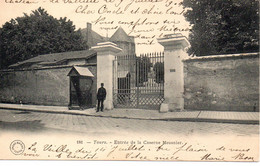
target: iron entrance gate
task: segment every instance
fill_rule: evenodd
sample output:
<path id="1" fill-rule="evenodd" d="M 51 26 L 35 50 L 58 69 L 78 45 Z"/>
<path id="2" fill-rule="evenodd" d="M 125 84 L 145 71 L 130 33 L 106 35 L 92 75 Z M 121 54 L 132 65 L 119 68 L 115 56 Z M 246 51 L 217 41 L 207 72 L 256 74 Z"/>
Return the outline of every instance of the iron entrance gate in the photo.
<path id="1" fill-rule="evenodd" d="M 128 56 L 117 56 L 114 62 L 114 72 L 113 87 L 114 107 L 119 108 L 138 108 L 155 109 L 159 109 L 160 105 L 164 100 L 164 61 L 163 53 L 154 53 L 152 54 L 146 54 L 138 56 L 134 55 Z"/>

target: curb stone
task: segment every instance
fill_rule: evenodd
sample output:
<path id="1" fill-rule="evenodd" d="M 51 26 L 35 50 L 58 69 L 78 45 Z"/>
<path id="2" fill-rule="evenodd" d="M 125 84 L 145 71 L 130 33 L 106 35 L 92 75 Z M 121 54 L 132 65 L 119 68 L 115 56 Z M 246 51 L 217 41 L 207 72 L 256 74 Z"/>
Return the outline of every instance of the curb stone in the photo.
<path id="1" fill-rule="evenodd" d="M 259 124 L 259 120 L 247 120 L 241 119 L 243 120 L 237 119 L 221 119 L 203 118 L 199 118 L 199 116 L 198 116 L 194 118 L 168 118 L 170 117 L 164 118 L 149 117 L 147 118 L 143 117 L 139 117 L 123 116 L 106 115 L 90 113 L 83 112 L 78 112 L 67 110 L 69 111 L 63 111 L 49 110 L 26 108 L 13 108 L 0 106 L 0 109 L 14 110 L 34 112 L 54 113 L 63 114 L 80 115 L 87 116 L 100 117 L 124 119 L 128 119 L 145 120 L 151 120 L 170 121 L 178 121 L 197 122 L 203 122 L 220 123 L 224 123 L 243 124 Z"/>

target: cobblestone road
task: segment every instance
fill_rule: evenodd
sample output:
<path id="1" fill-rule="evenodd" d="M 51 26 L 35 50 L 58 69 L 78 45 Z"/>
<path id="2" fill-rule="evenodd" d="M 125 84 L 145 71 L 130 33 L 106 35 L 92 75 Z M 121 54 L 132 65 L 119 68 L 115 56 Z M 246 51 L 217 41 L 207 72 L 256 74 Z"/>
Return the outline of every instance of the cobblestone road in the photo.
<path id="1" fill-rule="evenodd" d="M 111 134 L 122 134 L 133 133 L 145 135 L 146 134 L 169 135 L 167 134 L 182 135 L 182 136 L 189 135 L 194 135 L 198 134 L 201 135 L 214 134 L 244 136 L 258 135 L 258 125 L 235 124 L 221 123 L 192 122 L 164 121 L 143 120 L 123 119 L 99 117 L 87 116 L 64 114 L 45 113 L 31 112 L 22 111 L 0 110 L 0 130 L 8 131 L 31 132 L 48 132 L 46 131 L 54 132 L 74 132 L 84 134 L 102 135 Z"/>

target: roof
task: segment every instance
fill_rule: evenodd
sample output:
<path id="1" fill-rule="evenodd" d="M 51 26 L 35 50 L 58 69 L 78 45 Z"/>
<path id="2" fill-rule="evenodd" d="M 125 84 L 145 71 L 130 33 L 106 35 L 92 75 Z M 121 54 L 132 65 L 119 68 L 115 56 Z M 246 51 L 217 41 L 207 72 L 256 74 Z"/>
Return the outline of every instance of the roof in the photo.
<path id="1" fill-rule="evenodd" d="M 89 42 L 88 43 L 89 47 L 96 46 L 97 44 L 98 43 L 107 41 L 107 38 L 102 36 L 95 32 L 96 31 L 91 30 L 91 34 L 90 35 L 92 36 L 91 40 L 88 40 L 87 37 L 87 28 L 84 28 L 80 30 L 84 40 Z M 134 43 L 134 37 L 132 36 L 128 36 L 126 32 L 124 31 L 122 27 L 119 27 L 115 33 L 110 37 L 109 41 L 114 42 L 119 41 L 130 42 Z"/>
<path id="2" fill-rule="evenodd" d="M 9 66 L 10 67 L 16 67 L 24 65 L 34 64 L 49 65 L 54 65 L 61 62 L 66 61 L 64 60 L 75 59 L 90 58 L 96 55 L 96 51 L 92 50 L 85 50 L 81 51 L 63 52 L 62 53 L 46 54 L 37 56 L 21 62 L 19 62 Z"/>
<path id="3" fill-rule="evenodd" d="M 49 54 L 40 55 L 21 62 L 16 63 L 9 66 L 11 68 L 15 68 L 24 65 L 31 65 L 35 64 L 42 65 L 55 65 L 69 59 L 74 59 L 89 58 L 97 54 L 96 53 L 93 49 L 89 49 L 91 50 L 76 51 L 59 53 Z M 119 27 L 109 40 L 110 41 L 114 42 L 118 41 L 129 42 L 134 43 L 134 37 L 132 36 L 128 36 L 124 30 L 120 27 Z M 96 31 L 91 30 L 92 41 L 91 39 L 89 42 L 89 47 L 96 46 L 98 42 L 99 43 L 107 41 L 105 37 L 102 36 L 95 32 Z M 87 28 L 85 28 L 80 30 L 83 36 L 84 40 L 87 40 Z"/>
<path id="4" fill-rule="evenodd" d="M 113 42 L 114 40 L 114 42 L 119 41 L 130 42 L 134 42 L 134 37 L 130 36 L 127 35 L 125 31 L 124 31 L 122 27 L 119 27 L 115 33 L 113 34 L 109 40 Z"/>
<path id="5" fill-rule="evenodd" d="M 94 31 L 92 29 L 91 32 L 92 39 L 93 40 L 89 41 L 88 40 L 87 37 L 87 28 L 84 28 L 80 30 L 84 40 L 89 42 L 87 43 L 89 44 L 87 45 L 90 47 L 98 45 L 96 44 L 98 43 L 106 41 L 106 38 L 100 35 Z"/>
<path id="6" fill-rule="evenodd" d="M 94 75 L 90 72 L 88 68 L 86 67 L 73 66 L 73 67 L 68 74 L 68 76 L 83 76 L 90 77 L 94 77 Z"/>

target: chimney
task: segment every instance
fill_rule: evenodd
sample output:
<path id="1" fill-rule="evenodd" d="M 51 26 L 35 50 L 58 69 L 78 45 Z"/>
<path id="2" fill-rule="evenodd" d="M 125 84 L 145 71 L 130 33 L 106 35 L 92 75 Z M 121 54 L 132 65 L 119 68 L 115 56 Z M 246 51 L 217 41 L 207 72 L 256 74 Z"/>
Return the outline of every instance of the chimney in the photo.
<path id="1" fill-rule="evenodd" d="M 88 22 L 87 23 L 87 33 L 90 32 L 91 32 L 92 28 L 92 24 Z"/>
<path id="2" fill-rule="evenodd" d="M 87 23 L 87 35 L 86 33 L 87 37 L 87 43 L 89 47 L 93 46 L 93 42 L 92 31 L 92 24 L 88 22 Z"/>

